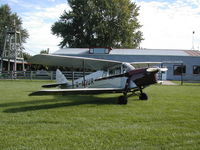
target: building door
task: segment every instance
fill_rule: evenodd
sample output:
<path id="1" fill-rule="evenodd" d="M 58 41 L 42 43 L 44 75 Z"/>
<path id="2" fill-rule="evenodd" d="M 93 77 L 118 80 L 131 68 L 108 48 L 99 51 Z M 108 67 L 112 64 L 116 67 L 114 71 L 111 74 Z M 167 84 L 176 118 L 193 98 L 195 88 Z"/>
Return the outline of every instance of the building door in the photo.
<path id="1" fill-rule="evenodd" d="M 167 80 L 167 71 L 161 73 L 162 75 L 162 80 Z"/>

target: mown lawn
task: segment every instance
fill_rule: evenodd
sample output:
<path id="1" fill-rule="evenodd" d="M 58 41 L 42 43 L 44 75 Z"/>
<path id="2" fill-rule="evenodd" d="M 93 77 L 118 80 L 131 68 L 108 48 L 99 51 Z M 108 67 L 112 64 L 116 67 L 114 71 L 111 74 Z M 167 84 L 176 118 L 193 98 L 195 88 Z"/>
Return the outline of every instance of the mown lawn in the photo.
<path id="1" fill-rule="evenodd" d="M 200 149 L 200 84 L 188 84 L 181 86 L 162 86 L 158 85 L 149 87 L 145 91 L 149 97 L 149 101 L 139 101 L 137 97 L 133 97 L 129 98 L 128 105 L 117 105 L 116 100 L 119 94 L 83 95 L 57 96 L 47 96 L 29 97 L 28 94 L 32 91 L 39 90 L 41 85 L 50 82 L 46 81 L 25 81 L 21 80 L 15 81 L 4 81 L 0 80 L 0 149 L 5 150 L 25 149 L 29 150 L 33 149 L 38 150 L 60 150 L 64 149 L 85 150 L 91 149 L 94 150 L 127 150 L 138 149 L 145 150 L 150 149 L 154 150 L 159 149 Z"/>

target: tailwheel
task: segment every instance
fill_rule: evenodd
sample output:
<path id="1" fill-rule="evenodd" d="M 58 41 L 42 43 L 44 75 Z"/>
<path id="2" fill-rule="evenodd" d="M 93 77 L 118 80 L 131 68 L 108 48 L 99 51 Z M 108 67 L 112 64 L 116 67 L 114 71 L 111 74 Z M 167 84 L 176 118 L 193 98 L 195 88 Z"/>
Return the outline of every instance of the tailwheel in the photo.
<path id="1" fill-rule="evenodd" d="M 120 96 L 118 99 L 118 104 L 121 104 L 119 105 L 123 104 L 127 104 L 128 101 L 126 96 Z"/>
<path id="2" fill-rule="evenodd" d="M 139 99 L 142 100 L 148 100 L 148 97 L 146 93 L 142 93 L 139 95 Z"/>

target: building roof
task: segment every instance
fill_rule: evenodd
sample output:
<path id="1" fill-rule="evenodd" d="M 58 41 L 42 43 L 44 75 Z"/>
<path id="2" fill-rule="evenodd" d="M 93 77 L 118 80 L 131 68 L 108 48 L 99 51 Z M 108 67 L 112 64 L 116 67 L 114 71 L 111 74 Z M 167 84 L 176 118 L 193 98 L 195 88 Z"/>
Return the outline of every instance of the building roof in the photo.
<path id="1" fill-rule="evenodd" d="M 165 56 L 200 56 L 200 51 L 194 50 L 182 50 L 164 49 L 112 49 L 109 54 L 104 54 L 107 55 L 148 55 Z M 65 49 L 61 49 L 53 53 L 53 54 L 60 55 L 86 55 L 90 54 L 89 51 L 89 48 L 63 48 Z M 91 54 L 92 55 L 99 55 L 97 54 Z"/>
<path id="2" fill-rule="evenodd" d="M 23 63 L 23 61 L 21 60 L 16 60 L 16 63 L 19 64 Z M 15 61 L 12 59 L 10 59 L 10 62 L 14 63 Z M 8 62 L 8 59 L 3 59 L 3 61 Z M 24 60 L 24 64 L 28 64 L 28 62 Z"/>

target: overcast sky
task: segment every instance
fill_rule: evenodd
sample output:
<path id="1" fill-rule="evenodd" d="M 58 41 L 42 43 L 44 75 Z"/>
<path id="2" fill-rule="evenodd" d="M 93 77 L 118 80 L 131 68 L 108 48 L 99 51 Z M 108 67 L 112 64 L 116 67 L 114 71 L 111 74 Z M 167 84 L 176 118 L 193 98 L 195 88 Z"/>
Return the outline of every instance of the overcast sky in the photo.
<path id="1" fill-rule="evenodd" d="M 142 26 L 141 30 L 143 33 L 145 39 L 141 44 L 141 48 L 162 49 L 182 49 L 191 50 L 194 42 L 194 48 L 198 50 L 200 49 L 200 0 L 133 0 L 140 8 L 140 13 L 139 20 Z M 67 0 L 4 0 L 0 0 L 0 4 L 9 4 L 13 12 L 15 12 L 22 18 L 23 22 L 23 27 L 27 29 L 30 36 L 25 45 L 26 52 L 33 54 L 38 54 L 41 50 L 49 48 L 51 53 L 59 49 L 58 45 L 61 39 L 51 34 L 51 27 L 54 22 L 58 20 L 60 15 L 62 14 L 64 10 L 68 11 L 70 9 L 67 4 Z M 195 32 L 193 35 L 193 30 Z"/>

